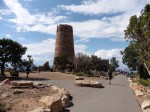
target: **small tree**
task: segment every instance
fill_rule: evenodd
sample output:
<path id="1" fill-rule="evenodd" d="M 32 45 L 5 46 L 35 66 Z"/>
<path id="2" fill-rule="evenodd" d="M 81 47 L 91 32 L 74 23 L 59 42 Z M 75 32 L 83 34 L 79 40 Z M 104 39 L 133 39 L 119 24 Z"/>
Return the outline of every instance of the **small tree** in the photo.
<path id="1" fill-rule="evenodd" d="M 55 57 L 54 61 L 54 65 L 55 67 L 54 68 L 58 70 L 64 71 L 67 67 L 67 64 L 69 64 L 69 60 L 68 60 L 67 56 L 63 56 L 59 57 Z"/>
<path id="2" fill-rule="evenodd" d="M 139 65 L 138 58 L 139 54 L 138 56 L 138 50 L 137 52 L 138 49 L 136 47 L 136 43 L 130 43 L 128 47 L 126 47 L 124 51 L 121 51 L 122 56 L 123 55 L 122 59 L 124 64 L 125 64 L 131 69 L 135 71 L 136 71 Z"/>
<path id="3" fill-rule="evenodd" d="M 49 71 L 50 69 L 49 62 L 47 62 L 49 61 L 45 62 L 43 66 L 45 71 Z"/>
<path id="4" fill-rule="evenodd" d="M 112 57 L 111 61 L 110 62 L 110 68 L 113 72 L 114 71 L 119 67 L 118 60 L 117 61 L 115 57 Z"/>
<path id="5" fill-rule="evenodd" d="M 22 45 L 17 42 L 10 39 L 8 39 L 2 38 L 4 39 L 0 39 L 0 59 L 1 75 L 4 76 L 5 76 L 4 72 L 5 66 L 8 62 L 9 63 L 14 67 L 18 67 L 16 66 L 20 63 L 22 56 L 23 55 L 24 55 L 27 49 L 27 48 L 22 46 Z"/>
<path id="6" fill-rule="evenodd" d="M 91 59 L 88 55 L 81 53 L 77 53 L 76 56 L 75 60 L 76 66 L 76 71 L 79 72 L 79 71 L 84 72 L 89 71 L 92 65 L 91 64 Z"/>
<path id="7" fill-rule="evenodd" d="M 149 76 L 146 69 L 144 65 L 139 62 L 139 51 L 137 46 L 136 48 L 137 44 L 136 46 L 137 43 L 133 42 L 131 42 L 128 47 L 126 47 L 124 51 L 120 53 L 123 55 L 122 60 L 123 58 L 123 63 L 127 65 L 128 65 L 128 66 L 131 70 L 138 71 L 140 78 L 147 79 Z"/>
<path id="8" fill-rule="evenodd" d="M 32 56 L 30 55 L 26 56 L 29 58 L 27 59 L 23 59 L 20 64 L 20 66 L 24 69 L 26 69 L 27 75 L 26 77 L 28 78 L 29 73 L 34 65 L 33 62 Z"/>

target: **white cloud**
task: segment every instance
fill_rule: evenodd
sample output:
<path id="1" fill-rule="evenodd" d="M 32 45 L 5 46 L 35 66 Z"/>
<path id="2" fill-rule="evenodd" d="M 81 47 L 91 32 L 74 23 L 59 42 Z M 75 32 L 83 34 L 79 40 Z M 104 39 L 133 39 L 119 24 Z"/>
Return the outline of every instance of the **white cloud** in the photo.
<path id="1" fill-rule="evenodd" d="M 13 37 L 9 34 L 5 34 L 4 37 L 4 38 L 8 38 L 11 39 Z"/>
<path id="2" fill-rule="evenodd" d="M 123 49 L 119 49 L 118 48 L 109 50 L 102 49 L 95 52 L 95 55 L 104 59 L 111 59 L 112 57 L 121 58 L 121 56 L 120 51 Z"/>
<path id="3" fill-rule="evenodd" d="M 113 17 L 110 21 L 109 19 L 110 23 L 107 22 L 109 21 L 103 20 L 89 20 L 82 22 L 70 22 L 69 24 L 73 26 L 74 30 L 74 35 L 78 36 L 82 39 L 80 40 L 88 40 L 90 38 L 109 38 L 113 39 L 113 37 L 117 37 L 117 38 L 121 36 L 123 40 L 123 31 L 124 31 L 121 25 L 120 26 L 118 22 L 118 24 L 114 24 L 113 19 Z M 120 18 L 118 17 L 117 19 L 119 20 Z"/>
<path id="4" fill-rule="evenodd" d="M 75 44 L 75 53 L 79 53 L 80 52 L 84 53 L 89 54 L 86 50 L 87 50 L 87 46 L 84 44 Z"/>
<path id="5" fill-rule="evenodd" d="M 16 29 L 18 32 L 22 31 L 26 32 L 27 31 L 46 33 L 49 34 L 56 35 L 56 30 L 57 24 L 63 23 L 72 25 L 74 30 L 74 35 L 78 37 L 82 40 L 84 41 L 86 40 L 87 41 L 91 38 L 106 38 L 110 39 L 114 41 L 123 41 L 124 39 L 124 31 L 126 28 L 128 24 L 129 20 L 131 16 L 136 14 L 139 15 L 141 10 L 143 9 L 145 4 L 150 2 L 150 0 L 98 0 L 85 0 L 79 5 L 64 5 L 58 6 L 62 8 L 59 9 L 63 9 L 69 12 L 73 12 L 82 14 L 91 15 L 111 14 L 114 16 L 103 16 L 103 18 L 99 19 L 88 20 L 82 21 L 70 21 L 66 22 L 63 20 L 67 20 L 67 17 L 65 16 L 58 15 L 58 10 L 55 9 L 50 12 L 46 13 L 38 14 L 40 13 L 32 14 L 19 3 L 18 0 L 4 0 L 5 3 L 11 11 L 13 13 L 16 15 L 16 18 L 10 19 L 10 21 L 16 24 Z M 113 14 L 117 14 L 118 12 L 122 12 L 121 13 L 117 15 L 113 15 Z"/>
<path id="6" fill-rule="evenodd" d="M 55 23 L 56 24 L 59 21 L 66 19 L 66 17 L 64 16 L 56 16 L 55 13 L 54 15 L 55 11 L 49 12 L 46 14 L 32 14 L 19 3 L 18 0 L 4 0 L 5 3 L 11 11 L 11 12 L 15 14 L 16 18 L 12 19 L 10 19 L 11 22 L 16 23 L 17 27 L 16 26 L 17 31 L 36 31 L 40 32 L 49 33 L 48 30 L 51 31 L 51 30 L 55 31 L 52 29 L 50 29 L 52 24 L 53 27 Z M 54 35 L 54 32 L 53 33 Z"/>
<path id="7" fill-rule="evenodd" d="M 119 62 L 119 68 L 124 69 L 128 67 L 122 63 L 122 54 L 121 56 L 120 51 L 124 50 L 122 49 L 117 48 L 115 49 L 108 50 L 102 49 L 95 52 L 95 55 L 102 58 L 103 59 L 109 59 L 109 60 L 113 57 L 115 57 Z"/>
<path id="8" fill-rule="evenodd" d="M 78 5 L 64 5 L 58 6 L 61 8 L 65 10 L 70 11 L 76 13 L 82 13 L 87 15 L 90 14 L 94 15 L 101 14 L 105 14 L 123 12 L 135 10 L 139 9 L 143 8 L 144 5 L 150 2 L 149 0 L 141 0 L 143 1 L 139 0 L 92 0 L 94 1 L 90 0 L 84 0 L 82 4 Z"/>
<path id="9" fill-rule="evenodd" d="M 20 36 L 19 40 L 23 41 L 27 40 L 25 38 L 21 37 Z"/>
<path id="10" fill-rule="evenodd" d="M 80 37 L 81 38 L 87 39 L 90 38 L 109 38 L 114 41 L 123 41 L 124 39 L 124 31 L 126 28 L 129 22 L 130 17 L 134 15 L 139 15 L 141 11 L 147 3 L 150 3 L 150 0 L 108 0 L 84 0 L 82 4 L 78 5 L 63 5 L 59 6 L 60 8 L 71 12 L 83 14 L 88 15 L 100 15 L 105 14 L 108 15 L 110 14 L 114 16 L 105 16 L 103 15 L 103 18 L 98 20 L 98 19 L 93 20 L 89 20 L 80 22 L 71 22 L 68 24 L 72 24 L 74 28 L 74 34 Z M 118 15 L 113 15 L 113 14 L 117 14 Z"/>
<path id="11" fill-rule="evenodd" d="M 42 64 L 47 61 L 50 61 L 52 65 L 52 62 L 54 54 L 55 43 L 55 39 L 46 39 L 48 40 L 44 40 L 40 42 L 26 44 L 22 45 L 28 48 L 25 56 L 26 58 L 26 55 L 32 55 L 33 59 L 34 59 L 36 64 Z"/>
<path id="12" fill-rule="evenodd" d="M 7 15 L 11 14 L 11 11 L 7 9 L 0 9 L 0 15 Z"/>

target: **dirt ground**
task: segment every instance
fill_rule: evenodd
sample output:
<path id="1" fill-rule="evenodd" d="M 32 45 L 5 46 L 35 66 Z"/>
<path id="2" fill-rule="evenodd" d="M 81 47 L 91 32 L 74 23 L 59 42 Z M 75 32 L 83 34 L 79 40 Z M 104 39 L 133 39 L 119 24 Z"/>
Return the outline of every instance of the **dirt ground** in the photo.
<path id="1" fill-rule="evenodd" d="M 41 97 L 45 95 L 52 95 L 57 93 L 57 92 L 52 90 L 50 86 L 49 87 L 39 88 L 12 88 L 12 86 L 8 85 L 10 86 L 6 85 L 8 86 L 1 86 L 0 89 L 0 96 L 3 96 L 1 95 L 5 94 L 8 96 L 4 98 L 1 97 L 0 99 L 0 102 L 4 104 L 5 104 L 5 108 L 8 110 L 5 112 L 24 112 L 35 109 L 35 108 L 39 107 L 39 106 L 38 102 Z M 14 80 L 18 81 L 23 80 L 37 81 L 48 80 L 75 80 L 75 78 L 76 76 L 71 74 L 67 74 L 56 72 L 43 72 L 37 73 L 39 72 L 29 73 L 29 78 L 26 78 L 26 73 L 19 73 L 19 78 L 17 79 L 12 78 L 9 73 L 6 73 L 6 76 L 9 77 L 10 77 L 11 81 L 15 81 Z M 85 79 L 90 80 L 100 80 L 100 78 L 84 77 Z M 15 89 L 23 91 L 22 93 L 18 94 L 14 94 L 14 90 L 15 91 L 17 90 Z M 2 82 L 2 78 L 0 78 L 1 80 L 0 82 Z M 0 111 L 0 112 L 4 112 L 2 111 Z M 1 106 L 0 109 L 2 106 L 0 105 Z"/>
<path id="2" fill-rule="evenodd" d="M 49 95 L 49 96 L 58 93 L 52 89 L 51 86 L 44 87 L 40 88 L 24 87 L 14 87 L 10 85 L 3 85 L 5 86 L 1 86 L 0 91 L 0 102 L 6 105 L 3 105 L 4 111 L 3 109 L 1 110 L 0 111 L 5 112 L 4 110 L 6 110 L 6 112 L 26 112 L 34 109 L 40 106 L 38 102 L 39 102 L 39 100 L 42 96 Z M 19 91 L 18 93 L 15 91 Z"/>
<path id="3" fill-rule="evenodd" d="M 19 73 L 19 79 L 22 80 L 37 80 L 35 81 L 40 80 L 38 81 L 43 80 L 75 80 L 75 78 L 76 76 L 71 74 L 67 74 L 59 72 L 39 72 L 41 73 L 37 72 L 34 72 L 29 74 L 29 78 L 26 78 L 26 73 Z M 103 80 L 98 77 L 84 77 L 85 80 L 94 80 L 96 81 Z M 8 73 L 5 74 L 9 77 L 10 77 L 10 74 Z"/>

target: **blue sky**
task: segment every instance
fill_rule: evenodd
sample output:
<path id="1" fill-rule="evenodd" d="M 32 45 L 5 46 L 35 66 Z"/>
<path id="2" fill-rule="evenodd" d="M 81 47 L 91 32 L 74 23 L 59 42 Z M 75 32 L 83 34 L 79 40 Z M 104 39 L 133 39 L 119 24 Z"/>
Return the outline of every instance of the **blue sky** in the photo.
<path id="1" fill-rule="evenodd" d="M 128 44 L 124 39 L 124 31 L 128 25 L 129 19 L 132 15 L 140 15 L 140 11 L 143 9 L 146 4 L 150 3 L 150 0 L 0 0 L 0 38 L 10 38 L 17 41 L 22 44 L 28 48 L 27 52 L 24 58 L 28 55 L 32 55 L 35 65 L 41 65 L 48 60 L 52 66 L 53 61 L 55 44 L 56 33 L 56 29 L 57 25 L 62 24 L 68 24 L 73 26 L 74 36 L 75 52 L 81 52 L 85 53 L 89 55 L 93 54 L 104 59 L 109 59 L 115 56 L 119 61 L 121 69 L 126 67 L 121 63 L 122 59 L 121 58 L 120 51 L 124 49 Z"/>

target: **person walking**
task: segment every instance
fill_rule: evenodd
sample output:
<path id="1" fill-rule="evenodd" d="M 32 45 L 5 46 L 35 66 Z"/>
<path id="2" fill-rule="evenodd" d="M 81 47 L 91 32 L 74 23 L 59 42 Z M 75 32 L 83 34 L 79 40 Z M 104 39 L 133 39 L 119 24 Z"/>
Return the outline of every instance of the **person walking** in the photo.
<path id="1" fill-rule="evenodd" d="M 26 73 L 27 75 L 26 77 L 27 79 L 30 72 L 30 68 L 29 65 L 26 69 Z"/>
<path id="2" fill-rule="evenodd" d="M 111 85 L 112 76 L 112 72 L 109 68 L 108 73 L 109 83 L 107 83 Z"/>

